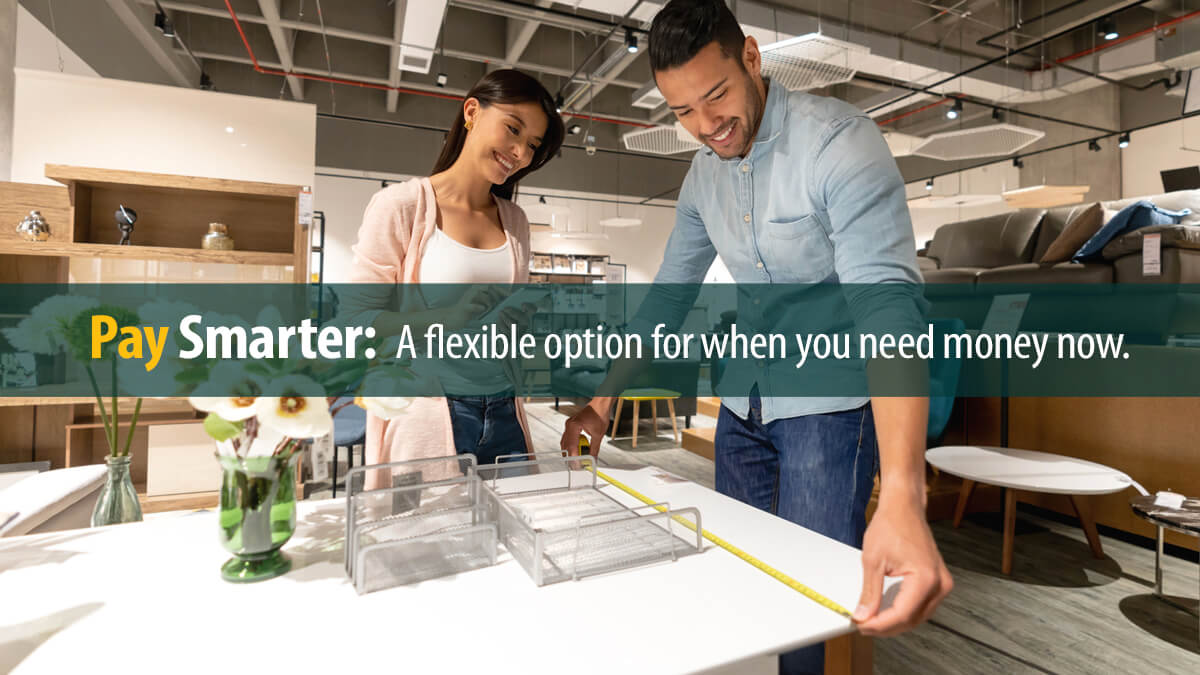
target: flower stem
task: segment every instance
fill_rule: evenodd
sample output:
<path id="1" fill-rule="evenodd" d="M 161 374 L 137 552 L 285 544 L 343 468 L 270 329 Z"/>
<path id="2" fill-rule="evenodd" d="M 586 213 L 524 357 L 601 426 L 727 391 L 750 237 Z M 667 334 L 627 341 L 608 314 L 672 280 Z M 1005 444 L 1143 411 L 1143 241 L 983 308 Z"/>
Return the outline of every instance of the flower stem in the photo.
<path id="1" fill-rule="evenodd" d="M 136 402 L 125 443 L 123 453 L 124 456 L 129 456 L 131 443 L 135 430 L 143 400 L 140 396 Z"/>
<path id="2" fill-rule="evenodd" d="M 112 441 L 110 444 L 110 450 L 113 456 L 117 456 L 117 449 L 119 441 L 119 423 L 118 400 L 117 357 L 114 353 L 112 360 L 112 402 L 111 406 L 112 414 L 111 420 L 112 426 Z"/>
<path id="3" fill-rule="evenodd" d="M 92 368 L 90 364 L 85 364 L 85 368 L 89 377 L 100 412 L 106 436 L 106 440 L 110 448 L 110 454 L 115 455 L 115 441 L 111 433 L 109 419 L 105 407 L 102 393 L 100 391 Z"/>

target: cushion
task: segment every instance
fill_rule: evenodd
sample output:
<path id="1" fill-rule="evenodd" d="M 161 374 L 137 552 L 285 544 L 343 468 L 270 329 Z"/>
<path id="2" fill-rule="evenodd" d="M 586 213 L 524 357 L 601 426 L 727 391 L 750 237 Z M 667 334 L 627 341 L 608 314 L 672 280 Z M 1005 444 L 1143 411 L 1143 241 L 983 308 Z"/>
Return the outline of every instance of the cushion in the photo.
<path id="1" fill-rule="evenodd" d="M 1106 213 L 1105 218 L 1106 222 L 1117 213 L 1128 206 L 1141 200 L 1146 200 L 1166 210 L 1177 211 L 1189 210 L 1191 212 L 1180 221 L 1184 224 L 1200 223 L 1200 190 L 1185 190 L 1159 195 L 1101 202 Z"/>
<path id="2" fill-rule="evenodd" d="M 919 256 L 917 259 L 918 267 L 920 271 L 934 270 L 938 269 L 938 264 L 936 260 L 923 256 Z"/>
<path id="3" fill-rule="evenodd" d="M 1162 225 L 1146 227 L 1116 238 L 1109 242 L 1102 251 L 1103 257 L 1107 260 L 1113 260 L 1132 253 L 1141 253 L 1143 244 L 1143 237 L 1148 234 L 1158 233 L 1162 234 L 1161 243 L 1162 248 L 1177 248 L 1200 249 L 1200 226 L 1192 225 Z"/>
<path id="4" fill-rule="evenodd" d="M 1034 251 L 1031 261 L 1040 261 L 1048 248 L 1066 227 L 1068 223 L 1078 215 L 1091 206 L 1091 204 L 1078 204 L 1074 205 L 1048 209 L 1037 232 Z"/>
<path id="5" fill-rule="evenodd" d="M 59 469 L 40 473 L 20 481 L 0 492 L 0 512 L 14 512 L 19 514 L 0 530 L 0 537 L 25 535 L 82 499 L 98 491 L 105 481 L 108 471 L 106 465 L 100 464 Z M 80 527 L 87 523 L 79 523 Z"/>
<path id="6" fill-rule="evenodd" d="M 1060 233 L 1047 248 L 1037 261 L 1048 264 L 1065 262 L 1071 259 L 1072 255 L 1093 237 L 1103 224 L 1104 210 L 1098 202 L 1076 212 L 1065 225 Z"/>
<path id="7" fill-rule="evenodd" d="M 1176 248 L 1167 248 L 1162 250 L 1161 261 L 1161 274 L 1157 276 L 1143 276 L 1142 259 L 1140 255 L 1127 255 L 1113 262 L 1116 283 L 1200 284 L 1200 250 Z"/>
<path id="8" fill-rule="evenodd" d="M 1027 209 L 945 225 L 937 229 L 926 256 L 939 261 L 939 268 L 989 268 L 1031 261 L 1034 242 L 1034 235 L 1046 211 L 1041 209 Z"/>
<path id="9" fill-rule="evenodd" d="M 1072 259 L 1078 262 L 1095 262 L 1103 260 L 1101 251 L 1112 239 L 1138 229 L 1154 225 L 1178 224 L 1183 216 L 1188 215 L 1191 211 L 1170 211 L 1156 206 L 1147 200 L 1140 200 L 1124 208 L 1094 234 L 1075 254 Z"/>
<path id="10" fill-rule="evenodd" d="M 964 284 L 968 286 L 975 284 L 976 276 L 987 268 L 973 267 L 959 267 L 957 268 L 950 268 L 930 270 L 926 270 L 922 272 L 924 280 L 927 284 Z"/>

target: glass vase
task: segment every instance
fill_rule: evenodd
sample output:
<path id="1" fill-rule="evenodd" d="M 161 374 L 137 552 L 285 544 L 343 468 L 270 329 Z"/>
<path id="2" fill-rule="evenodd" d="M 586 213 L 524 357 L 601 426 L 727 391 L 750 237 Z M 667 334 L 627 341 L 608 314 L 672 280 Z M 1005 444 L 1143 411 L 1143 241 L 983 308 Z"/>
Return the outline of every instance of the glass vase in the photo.
<path id="1" fill-rule="evenodd" d="M 293 453 L 287 457 L 255 457 L 240 459 L 235 457 L 217 456 L 223 471 L 219 511 L 219 536 L 224 547 L 235 555 L 221 567 L 222 578 L 237 583 L 261 581 L 285 574 L 291 568 L 291 562 L 280 550 L 294 533 L 296 521 L 295 466 L 298 454 Z"/>
<path id="2" fill-rule="evenodd" d="M 143 520 L 142 509 L 130 475 L 130 456 L 113 457 L 109 455 L 106 459 L 108 470 L 106 481 L 101 490 L 91 517 L 91 525 L 95 527 L 132 522 L 139 522 Z"/>

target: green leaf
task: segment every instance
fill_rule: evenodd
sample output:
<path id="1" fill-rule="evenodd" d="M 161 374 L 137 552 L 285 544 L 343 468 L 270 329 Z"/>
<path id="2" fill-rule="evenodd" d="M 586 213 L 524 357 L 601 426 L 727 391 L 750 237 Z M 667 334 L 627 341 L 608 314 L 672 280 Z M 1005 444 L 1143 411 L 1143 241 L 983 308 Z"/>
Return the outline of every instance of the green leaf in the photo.
<path id="1" fill-rule="evenodd" d="M 232 422 L 226 420 L 215 413 L 209 413 L 204 420 L 204 429 L 208 435 L 217 441 L 225 441 L 233 438 L 242 432 L 244 425 L 242 421 Z"/>

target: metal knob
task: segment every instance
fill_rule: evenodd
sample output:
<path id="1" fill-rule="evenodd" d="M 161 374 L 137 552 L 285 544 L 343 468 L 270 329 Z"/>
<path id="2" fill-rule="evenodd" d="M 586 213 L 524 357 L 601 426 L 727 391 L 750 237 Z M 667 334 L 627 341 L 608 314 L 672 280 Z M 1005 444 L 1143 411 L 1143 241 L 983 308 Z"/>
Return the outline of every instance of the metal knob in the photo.
<path id="1" fill-rule="evenodd" d="M 47 222 L 43 218 L 39 211 L 34 210 L 17 225 L 16 230 L 21 237 L 28 241 L 46 241 L 50 236 L 50 228 Z"/>

